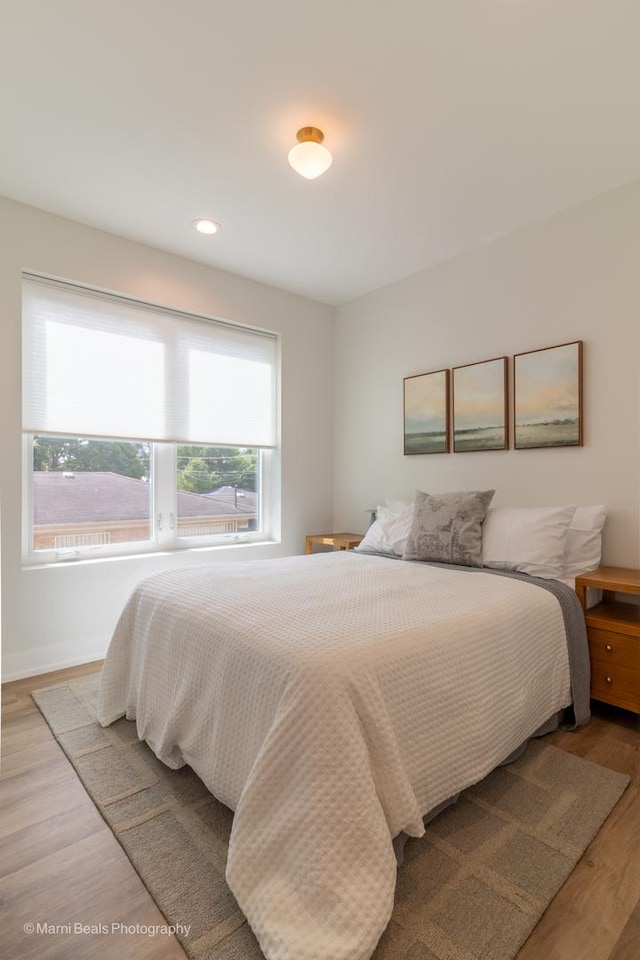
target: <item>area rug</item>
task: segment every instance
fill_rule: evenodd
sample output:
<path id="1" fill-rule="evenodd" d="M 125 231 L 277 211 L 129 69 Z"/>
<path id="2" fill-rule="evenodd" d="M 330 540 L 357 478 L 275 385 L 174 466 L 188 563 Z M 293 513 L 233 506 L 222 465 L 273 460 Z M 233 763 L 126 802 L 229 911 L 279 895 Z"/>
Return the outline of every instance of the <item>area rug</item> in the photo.
<path id="1" fill-rule="evenodd" d="M 393 917 L 375 952 L 375 960 L 512 960 L 624 791 L 629 778 L 535 740 L 517 762 L 496 770 L 429 825 L 424 839 L 407 841 L 404 863 L 399 869 Z M 35 701 L 96 806 L 122 846 L 168 923 L 178 926 L 177 937 L 192 960 L 262 960 L 263 954 L 223 877 L 233 813 L 216 801 L 188 766 L 176 771 L 166 768 L 136 736 L 135 724 L 123 719 L 103 730 L 94 719 L 98 680 L 97 674 L 33 693 Z"/>

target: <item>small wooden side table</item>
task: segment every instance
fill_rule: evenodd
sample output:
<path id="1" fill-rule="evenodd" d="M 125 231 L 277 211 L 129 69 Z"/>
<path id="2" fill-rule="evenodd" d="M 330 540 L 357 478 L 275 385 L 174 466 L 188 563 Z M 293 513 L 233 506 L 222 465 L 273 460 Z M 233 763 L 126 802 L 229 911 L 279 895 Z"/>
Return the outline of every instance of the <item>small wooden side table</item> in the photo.
<path id="1" fill-rule="evenodd" d="M 348 550 L 358 545 L 363 540 L 363 535 L 360 534 L 342 532 L 338 533 L 306 535 L 305 548 L 306 554 L 312 554 L 314 544 L 328 545 L 341 550 Z"/>
<path id="2" fill-rule="evenodd" d="M 575 588 L 585 613 L 591 664 L 591 697 L 640 714 L 640 604 L 616 600 L 615 594 L 640 595 L 640 570 L 615 567 L 602 567 L 598 570 L 576 577 Z M 589 587 L 603 590 L 603 601 L 590 608 L 586 608 L 586 591 Z"/>

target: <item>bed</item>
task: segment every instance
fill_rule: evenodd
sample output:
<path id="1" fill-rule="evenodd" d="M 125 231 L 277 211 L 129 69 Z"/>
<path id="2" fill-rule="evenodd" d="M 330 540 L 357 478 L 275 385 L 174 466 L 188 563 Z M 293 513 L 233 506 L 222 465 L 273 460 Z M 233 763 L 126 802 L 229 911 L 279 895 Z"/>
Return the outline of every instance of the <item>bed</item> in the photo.
<path id="1" fill-rule="evenodd" d="M 588 658 L 583 617 L 575 594 L 561 583 L 520 574 L 408 561 L 350 551 L 261 561 L 223 563 L 166 572 L 141 582 L 121 614 L 103 669 L 97 717 L 104 726 L 124 715 L 137 723 L 138 736 L 171 768 L 189 763 L 214 795 L 235 812 L 226 877 L 268 960 L 368 960 L 392 911 L 397 867 L 393 840 L 399 836 L 422 836 L 424 815 L 483 777 L 561 711 L 572 706 L 577 724 L 588 718 Z"/>

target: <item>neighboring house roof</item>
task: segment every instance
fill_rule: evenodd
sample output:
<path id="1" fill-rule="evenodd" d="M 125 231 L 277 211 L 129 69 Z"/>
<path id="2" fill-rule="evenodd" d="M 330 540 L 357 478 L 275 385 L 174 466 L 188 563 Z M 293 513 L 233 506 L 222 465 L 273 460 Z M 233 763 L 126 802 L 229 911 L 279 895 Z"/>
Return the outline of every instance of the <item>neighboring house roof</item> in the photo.
<path id="1" fill-rule="evenodd" d="M 81 472 L 69 473 L 54 471 L 33 471 L 33 506 L 34 524 L 39 526 L 48 524 L 137 520 L 149 518 L 150 513 L 150 487 L 147 482 L 109 472 Z M 178 513 L 180 517 L 196 517 L 237 516 L 253 513 L 255 504 L 248 509 L 243 505 L 235 509 L 233 497 L 218 496 L 216 491 L 213 496 L 178 491 Z"/>
<path id="2" fill-rule="evenodd" d="M 236 508 L 238 512 L 255 514 L 257 496 L 255 492 L 241 488 L 235 488 L 234 486 L 226 485 L 204 494 L 209 498 L 217 500 L 221 506 L 225 504 Z"/>

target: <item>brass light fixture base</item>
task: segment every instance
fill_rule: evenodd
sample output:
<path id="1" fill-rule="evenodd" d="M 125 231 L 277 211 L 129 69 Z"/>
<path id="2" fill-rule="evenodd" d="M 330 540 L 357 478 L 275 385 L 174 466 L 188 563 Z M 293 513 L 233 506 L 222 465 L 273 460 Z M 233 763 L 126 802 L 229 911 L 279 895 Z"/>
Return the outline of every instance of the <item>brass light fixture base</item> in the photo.
<path id="1" fill-rule="evenodd" d="M 300 143 L 312 141 L 321 144 L 324 139 L 324 135 L 320 129 L 311 126 L 307 126 L 299 129 L 297 133 L 297 139 Z"/>

